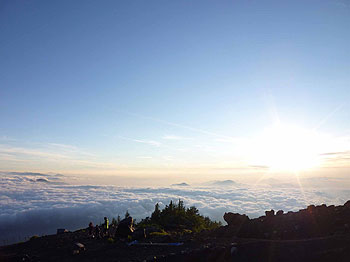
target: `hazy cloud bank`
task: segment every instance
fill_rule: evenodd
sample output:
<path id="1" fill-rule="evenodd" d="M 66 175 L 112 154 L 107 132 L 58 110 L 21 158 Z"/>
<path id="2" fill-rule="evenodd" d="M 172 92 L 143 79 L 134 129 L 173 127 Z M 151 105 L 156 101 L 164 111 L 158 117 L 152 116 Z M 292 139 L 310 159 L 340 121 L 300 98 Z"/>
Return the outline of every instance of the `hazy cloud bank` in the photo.
<path id="1" fill-rule="evenodd" d="M 199 209 L 202 214 L 221 221 L 223 213 L 229 211 L 245 213 L 251 217 L 256 217 L 263 214 L 265 210 L 272 209 L 297 210 L 309 204 L 342 204 L 350 198 L 350 190 L 342 189 L 320 189 L 310 188 L 303 190 L 289 184 L 279 184 L 277 180 L 268 180 L 257 186 L 225 181 L 221 183 L 209 183 L 204 186 L 180 186 L 136 188 L 128 187 L 81 185 L 73 185 L 66 183 L 68 176 L 31 173 L 2 173 L 0 175 L 0 244 L 18 241 L 35 234 L 54 234 L 57 228 L 65 228 L 73 230 L 87 226 L 88 222 L 101 223 L 103 216 L 116 217 L 119 213 L 122 217 L 127 209 L 134 218 L 140 219 L 150 215 L 156 202 L 163 206 L 171 200 L 183 199 L 187 206 L 194 205 Z"/>

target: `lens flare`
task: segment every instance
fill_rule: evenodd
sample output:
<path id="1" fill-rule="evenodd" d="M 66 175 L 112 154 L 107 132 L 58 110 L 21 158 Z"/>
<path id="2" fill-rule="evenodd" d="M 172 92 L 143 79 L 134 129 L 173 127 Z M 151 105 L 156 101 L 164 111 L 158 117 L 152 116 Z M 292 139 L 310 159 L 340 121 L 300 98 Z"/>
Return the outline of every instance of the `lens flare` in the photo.
<path id="1" fill-rule="evenodd" d="M 294 126 L 284 125 L 278 124 L 264 130 L 259 136 L 254 139 L 253 146 L 251 153 L 251 161 L 255 164 L 268 166 L 271 170 L 290 171 L 298 171 L 320 166 L 320 154 L 322 143 L 320 136 L 314 130 L 309 130 Z"/>

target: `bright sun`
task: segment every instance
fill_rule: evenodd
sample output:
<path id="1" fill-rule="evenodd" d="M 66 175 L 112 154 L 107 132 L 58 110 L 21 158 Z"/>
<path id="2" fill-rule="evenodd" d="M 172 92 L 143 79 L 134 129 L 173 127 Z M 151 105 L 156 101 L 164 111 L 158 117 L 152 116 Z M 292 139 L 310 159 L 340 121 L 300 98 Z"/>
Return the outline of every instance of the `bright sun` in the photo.
<path id="1" fill-rule="evenodd" d="M 264 130 L 261 135 L 260 135 L 254 139 L 252 157 L 252 161 L 256 164 L 268 166 L 271 169 L 285 171 L 299 171 L 319 166 L 320 162 L 320 147 L 322 143 L 318 134 L 314 131 L 305 129 L 298 127 L 278 124 Z"/>

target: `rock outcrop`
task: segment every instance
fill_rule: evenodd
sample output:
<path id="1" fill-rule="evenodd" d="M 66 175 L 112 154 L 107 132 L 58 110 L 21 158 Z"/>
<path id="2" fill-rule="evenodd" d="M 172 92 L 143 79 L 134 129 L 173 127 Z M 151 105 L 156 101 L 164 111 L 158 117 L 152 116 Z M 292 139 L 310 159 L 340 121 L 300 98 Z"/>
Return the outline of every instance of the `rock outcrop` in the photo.
<path id="1" fill-rule="evenodd" d="M 248 215 L 247 217 L 244 213 L 243 215 L 236 213 L 228 212 L 230 213 L 225 213 L 223 217 L 226 222 L 227 222 L 228 226 L 240 226 L 244 223 L 249 220 Z"/>
<path id="2" fill-rule="evenodd" d="M 297 212 L 289 212 L 284 214 L 283 210 L 279 210 L 276 215 L 274 210 L 264 212 L 267 215 L 254 219 L 249 219 L 246 215 L 242 215 L 234 213 L 225 213 L 224 218 L 228 225 L 225 230 L 221 229 L 221 234 L 228 235 L 234 235 L 240 237 L 262 238 L 269 239 L 300 239 L 307 238 L 328 236 L 345 232 L 349 232 L 350 216 L 350 200 L 342 206 L 336 206 L 332 205 L 328 206 L 324 204 L 319 206 L 311 205 Z"/>

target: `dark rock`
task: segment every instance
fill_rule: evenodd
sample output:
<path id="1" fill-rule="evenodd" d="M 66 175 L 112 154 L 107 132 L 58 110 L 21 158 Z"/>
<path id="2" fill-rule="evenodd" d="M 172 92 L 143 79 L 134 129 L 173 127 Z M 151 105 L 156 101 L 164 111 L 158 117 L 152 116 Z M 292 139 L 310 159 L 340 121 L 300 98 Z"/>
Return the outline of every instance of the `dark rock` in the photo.
<path id="1" fill-rule="evenodd" d="M 265 211 L 266 218 L 269 218 L 274 216 L 275 215 L 275 211 L 273 209 L 270 211 Z"/>
<path id="2" fill-rule="evenodd" d="M 277 210 L 276 216 L 280 216 L 284 214 L 284 211 L 283 210 L 279 210 L 278 212 Z"/>
<path id="3" fill-rule="evenodd" d="M 316 207 L 314 206 L 316 205 L 310 205 L 307 207 L 307 211 L 310 213 L 316 212 L 315 211 Z"/>
<path id="4" fill-rule="evenodd" d="M 348 200 L 344 205 L 344 207 L 349 208 L 350 208 L 350 200 Z"/>
<path id="5" fill-rule="evenodd" d="M 81 250 L 85 250 L 85 245 L 79 242 L 78 242 L 76 243 L 75 244 L 75 248 Z"/>
<path id="6" fill-rule="evenodd" d="M 329 210 L 333 210 L 334 212 L 335 208 L 335 205 L 331 205 L 327 207 Z"/>
<path id="7" fill-rule="evenodd" d="M 79 242 L 76 242 L 74 245 L 72 253 L 73 255 L 77 255 L 86 250 L 85 247 L 85 245 Z"/>
<path id="8" fill-rule="evenodd" d="M 225 213 L 223 217 L 226 222 L 227 222 L 228 226 L 239 226 L 243 224 L 244 223 L 249 220 L 248 216 L 244 215 L 246 214 L 241 215 L 237 213 L 233 213 L 229 212 L 230 213 Z"/>
<path id="9" fill-rule="evenodd" d="M 57 235 L 69 232 L 67 229 L 65 229 L 59 228 L 61 229 L 57 229 Z"/>
<path id="10" fill-rule="evenodd" d="M 139 228 L 137 229 L 133 232 L 132 237 L 135 240 L 140 240 L 145 239 L 147 238 L 146 231 L 144 228 Z"/>

